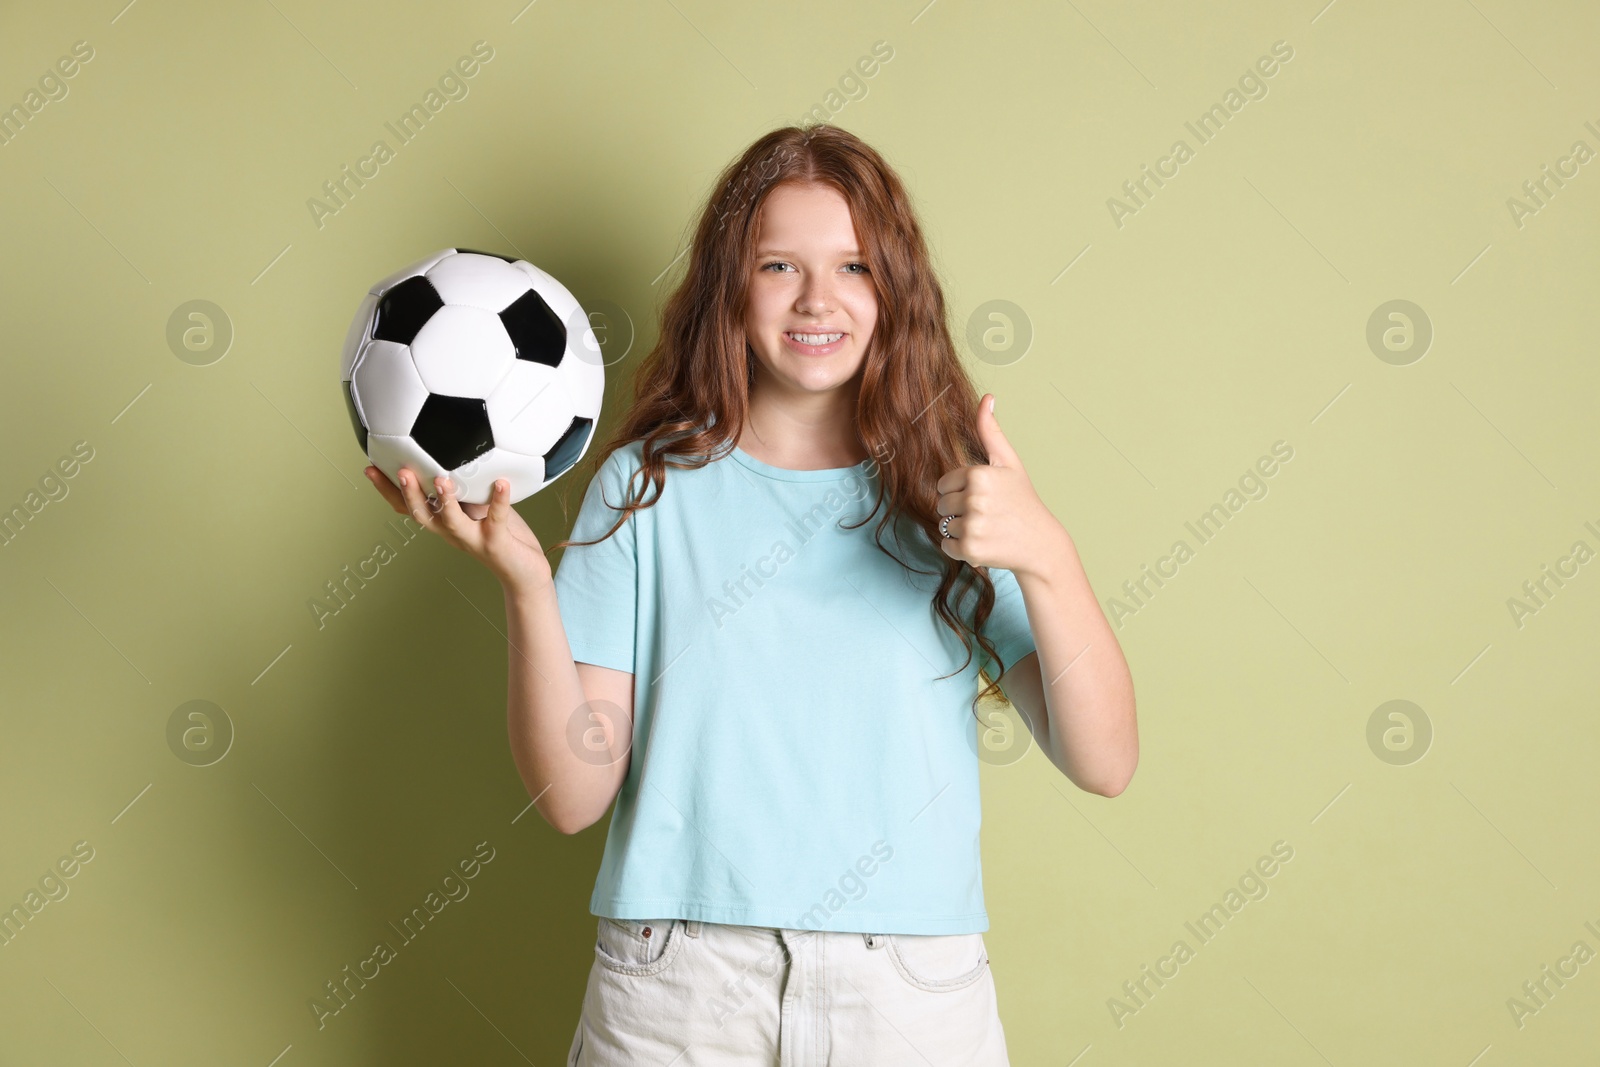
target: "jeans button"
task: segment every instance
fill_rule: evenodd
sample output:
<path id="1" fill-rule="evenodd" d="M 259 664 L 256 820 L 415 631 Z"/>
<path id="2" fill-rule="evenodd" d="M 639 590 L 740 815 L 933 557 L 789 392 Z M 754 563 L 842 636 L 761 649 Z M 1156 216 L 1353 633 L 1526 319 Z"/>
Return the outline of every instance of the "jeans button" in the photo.
<path id="1" fill-rule="evenodd" d="M 652 933 L 651 927 L 645 926 L 642 931 L 642 936 L 646 938 L 650 937 Z"/>

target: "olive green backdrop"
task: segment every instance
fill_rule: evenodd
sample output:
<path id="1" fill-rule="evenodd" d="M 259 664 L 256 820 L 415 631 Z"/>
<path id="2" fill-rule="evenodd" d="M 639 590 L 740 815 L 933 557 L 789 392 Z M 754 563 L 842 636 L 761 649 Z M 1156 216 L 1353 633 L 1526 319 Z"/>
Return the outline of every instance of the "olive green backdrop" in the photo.
<path id="1" fill-rule="evenodd" d="M 1412 3 L 988 4 L 487 3 L 335 6 L 288 0 L 232 5 L 9 4 L 0 19 L 0 106 L 24 109 L 0 149 L 5 385 L 0 401 L 0 509 L 22 508 L 0 553 L 3 592 L 0 901 L 19 928 L 0 949 L 0 1064 L 556 1064 L 566 1052 L 592 956 L 591 890 L 606 824 L 565 838 L 532 812 L 506 747 L 504 605 L 490 574 L 430 536 L 406 542 L 367 483 L 337 387 L 338 347 L 366 287 L 427 252 L 456 244 L 526 256 L 609 316 L 607 425 L 615 419 L 714 173 L 762 131 L 814 114 L 856 131 L 886 154 L 915 193 L 970 365 L 1043 497 L 1071 532 L 1134 670 L 1143 756 L 1131 788 L 1114 800 L 1083 793 L 1000 727 L 984 740 L 986 937 L 1016 1064 L 1565 1064 L 1589 1062 L 1600 1039 L 1595 670 L 1600 588 L 1594 321 L 1600 181 L 1600 12 L 1591 4 L 1471 0 Z M 308 605 L 383 540 L 396 556 L 323 626 Z M 519 506 L 546 544 L 566 534 L 583 484 L 575 477 Z M 310 1002 L 387 939 L 395 955 L 320 1028 Z M 493 56 L 442 90 L 424 130 L 404 144 L 388 128 L 479 43 Z M 391 154 L 339 207 L 322 189 L 382 140 Z M 440 910 L 411 942 L 394 927 L 429 902 Z"/>

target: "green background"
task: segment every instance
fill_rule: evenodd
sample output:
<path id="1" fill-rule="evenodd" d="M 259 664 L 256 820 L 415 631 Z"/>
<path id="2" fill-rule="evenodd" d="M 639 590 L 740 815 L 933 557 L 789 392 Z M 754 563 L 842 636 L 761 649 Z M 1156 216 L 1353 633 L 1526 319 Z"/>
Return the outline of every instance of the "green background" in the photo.
<path id="1" fill-rule="evenodd" d="M 460 5 L 9 4 L 0 16 L 0 106 L 17 102 L 80 39 L 96 54 L 0 153 L 5 388 L 0 393 L 0 509 L 19 505 L 79 440 L 94 456 L 0 553 L 4 740 L 0 744 L 0 907 L 17 903 L 80 840 L 95 856 L 0 954 L 0 1064 L 555 1064 L 567 1051 L 592 956 L 591 892 L 606 823 L 564 838 L 533 813 L 506 746 L 504 608 L 492 575 L 431 536 L 414 541 L 321 630 L 306 605 L 399 521 L 366 483 L 337 385 L 338 347 L 371 282 L 433 250 L 456 245 L 520 254 L 559 277 L 587 306 L 610 300 L 639 333 L 609 369 L 605 430 L 617 415 L 711 178 L 752 139 L 817 107 L 885 153 L 914 193 L 960 334 L 998 299 L 1033 336 L 1026 351 L 966 349 L 1038 491 L 1074 537 L 1103 604 L 1183 538 L 1195 555 L 1116 630 L 1137 682 L 1142 761 L 1130 789 L 1113 800 L 1080 792 L 1034 751 L 984 767 L 987 940 L 1015 1064 L 1570 1064 L 1590 1061 L 1600 1040 L 1600 963 L 1589 962 L 1519 1027 L 1506 1002 L 1581 941 L 1600 951 L 1595 705 L 1600 563 L 1588 562 L 1520 626 L 1507 603 L 1581 541 L 1600 549 L 1594 325 L 1600 162 L 1590 162 L 1520 226 L 1506 202 L 1600 126 L 1594 4 L 1425 3 L 983 4 L 471 3 Z M 307 1003 L 484 840 L 496 853 L 470 887 L 320 1032 Z M 359 157 L 479 39 L 495 56 L 342 210 L 317 227 L 306 202 Z M 197 768 L 168 747 L 167 721 L 191 699 L 219 704 L 236 734 L 223 759 Z M 221 359 L 185 362 L 166 341 L 174 310 L 199 298 L 220 306 L 235 336 Z M 1280 840 L 1294 855 L 1208 944 L 1185 930 Z M 1280 40 L 1295 52 L 1209 144 L 1185 130 Z M 1206 545 L 1185 529 L 1280 440 L 1294 454 Z M 1390 300 L 1413 301 L 1432 325 L 1432 345 L 1379 359 L 1367 323 Z M 1195 155 L 1119 227 L 1106 202 L 1182 137 Z M 1195 955 L 1120 1026 L 1109 1003 L 1182 938 Z M 582 485 L 572 478 L 519 506 L 546 545 L 566 534 Z M 1410 747 L 1369 744 L 1369 720 L 1391 699 L 1414 703 Z M 894 55 L 848 96 L 839 82 L 881 40 Z"/>

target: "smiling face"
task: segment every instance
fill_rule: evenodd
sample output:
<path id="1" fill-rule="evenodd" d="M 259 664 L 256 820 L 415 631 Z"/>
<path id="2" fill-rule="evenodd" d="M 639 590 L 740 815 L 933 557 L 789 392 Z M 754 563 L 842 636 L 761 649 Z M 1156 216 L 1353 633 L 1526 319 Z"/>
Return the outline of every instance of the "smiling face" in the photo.
<path id="1" fill-rule="evenodd" d="M 756 255 L 748 288 L 745 320 L 746 338 L 757 358 L 757 388 L 817 394 L 832 391 L 855 381 L 863 365 L 877 318 L 877 296 L 844 197 L 830 185 L 783 183 L 772 189 L 761 207 Z"/>

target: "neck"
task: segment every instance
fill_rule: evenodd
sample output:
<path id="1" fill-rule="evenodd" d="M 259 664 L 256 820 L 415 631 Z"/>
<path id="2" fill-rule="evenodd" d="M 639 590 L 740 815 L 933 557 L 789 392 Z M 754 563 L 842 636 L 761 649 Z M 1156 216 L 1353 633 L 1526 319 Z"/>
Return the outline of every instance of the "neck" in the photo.
<path id="1" fill-rule="evenodd" d="M 783 392 L 764 379 L 761 367 L 757 369 L 757 380 L 752 386 L 746 423 L 737 442 L 741 449 L 763 462 L 793 469 L 831 469 L 851 466 L 865 460 L 869 455 L 859 438 L 855 421 L 859 395 L 860 376 L 835 389 L 819 393 L 799 391 Z"/>

